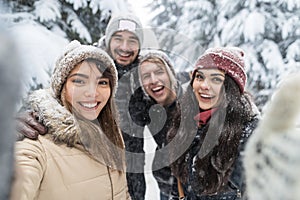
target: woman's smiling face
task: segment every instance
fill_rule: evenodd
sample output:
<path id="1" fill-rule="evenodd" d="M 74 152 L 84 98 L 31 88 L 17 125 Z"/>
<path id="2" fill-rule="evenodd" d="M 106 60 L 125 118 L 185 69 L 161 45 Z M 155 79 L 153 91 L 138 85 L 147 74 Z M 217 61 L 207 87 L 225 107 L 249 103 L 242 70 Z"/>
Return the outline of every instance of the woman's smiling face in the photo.
<path id="1" fill-rule="evenodd" d="M 110 97 L 111 93 L 110 83 L 108 78 L 103 77 L 101 72 L 98 69 L 95 63 L 91 62 L 84 61 L 78 65 L 73 69 L 68 77 L 65 85 L 66 89 L 66 101 L 71 104 L 74 109 L 85 118 L 89 120 L 95 120 L 98 116 Z"/>
<path id="2" fill-rule="evenodd" d="M 223 71 L 216 69 L 199 69 L 195 72 L 194 76 L 195 76 L 192 87 L 199 104 L 199 107 L 203 110 L 207 110 L 218 106 L 221 99 L 220 99 L 222 92 L 222 88 L 225 78 L 225 74 Z"/>

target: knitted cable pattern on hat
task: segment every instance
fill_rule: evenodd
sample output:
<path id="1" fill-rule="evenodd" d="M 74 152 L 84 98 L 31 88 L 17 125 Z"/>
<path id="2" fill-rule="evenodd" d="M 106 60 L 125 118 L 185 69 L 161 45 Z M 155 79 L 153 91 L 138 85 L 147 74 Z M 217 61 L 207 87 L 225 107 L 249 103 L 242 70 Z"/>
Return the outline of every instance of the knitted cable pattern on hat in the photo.
<path id="1" fill-rule="evenodd" d="M 97 47 L 89 45 L 82 45 L 79 41 L 75 40 L 67 45 L 63 53 L 56 62 L 54 70 L 51 79 L 50 84 L 55 95 L 59 100 L 62 87 L 71 71 L 79 63 L 86 59 L 90 58 L 98 60 L 104 62 L 106 66 L 110 68 L 111 71 L 114 78 L 113 84 L 115 89 L 117 85 L 117 74 L 115 65 L 113 61 L 107 53 L 101 49 Z"/>
<path id="2" fill-rule="evenodd" d="M 142 46 L 144 37 L 143 33 L 143 29 L 142 24 L 139 19 L 135 16 L 131 14 L 121 14 L 112 17 L 107 26 L 105 34 L 105 43 L 107 48 L 109 47 L 109 43 L 113 34 L 118 31 L 126 31 L 124 30 L 131 32 L 136 35 L 139 41 L 140 46 Z"/>
<path id="3" fill-rule="evenodd" d="M 245 84 L 246 86 L 247 76 L 245 71 L 244 54 L 243 50 L 237 47 L 217 47 L 215 48 L 211 48 L 205 51 L 203 55 L 200 56 L 197 60 L 194 68 L 196 70 L 200 68 L 204 69 L 211 68 L 216 68 L 222 70 L 232 78 L 233 78 L 238 85 L 242 93 L 243 91 L 244 93 Z"/>

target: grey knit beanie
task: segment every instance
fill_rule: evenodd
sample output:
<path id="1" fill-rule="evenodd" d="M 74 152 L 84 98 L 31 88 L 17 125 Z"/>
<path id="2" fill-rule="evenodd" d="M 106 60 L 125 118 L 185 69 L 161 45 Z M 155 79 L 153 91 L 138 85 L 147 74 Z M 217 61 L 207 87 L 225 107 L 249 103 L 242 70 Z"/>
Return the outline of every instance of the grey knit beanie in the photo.
<path id="1" fill-rule="evenodd" d="M 124 30 L 131 32 L 136 35 L 139 41 L 140 47 L 142 46 L 143 42 L 144 35 L 143 34 L 143 29 L 142 25 L 140 21 L 136 16 L 129 14 L 120 14 L 122 15 L 117 15 L 111 18 L 111 19 L 107 26 L 105 36 L 105 44 L 107 48 L 109 47 L 109 43 L 113 34 L 118 31 L 126 31 Z"/>
<path id="2" fill-rule="evenodd" d="M 175 70 L 174 69 L 173 64 L 168 56 L 164 52 L 160 50 L 150 49 L 145 49 L 140 52 L 139 62 L 140 64 L 150 58 L 157 58 L 161 60 L 164 64 L 166 68 L 166 70 L 169 76 L 171 84 L 171 89 L 174 91 L 176 91 L 178 87 L 178 82 L 176 78 Z M 137 69 L 140 70 L 140 67 Z M 140 74 L 140 71 L 139 72 Z M 141 84 L 142 86 L 142 83 Z"/>
<path id="3" fill-rule="evenodd" d="M 110 69 L 114 79 L 113 84 L 115 89 L 117 85 L 117 73 L 115 65 L 113 61 L 107 53 L 103 50 L 97 47 L 90 45 L 82 45 L 79 41 L 75 40 L 69 43 L 66 47 L 63 54 L 60 56 L 56 62 L 54 70 L 52 74 L 50 84 L 55 96 L 60 100 L 60 94 L 63 86 L 66 81 L 67 77 L 77 64 L 86 59 L 90 58 L 102 61 Z"/>

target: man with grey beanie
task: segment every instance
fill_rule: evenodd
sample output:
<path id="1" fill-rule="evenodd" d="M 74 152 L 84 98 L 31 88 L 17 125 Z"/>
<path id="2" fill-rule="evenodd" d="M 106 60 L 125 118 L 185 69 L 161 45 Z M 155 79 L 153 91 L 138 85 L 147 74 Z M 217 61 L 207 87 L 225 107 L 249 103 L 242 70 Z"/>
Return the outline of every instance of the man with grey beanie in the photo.
<path id="1" fill-rule="evenodd" d="M 118 108 L 120 120 L 120 125 L 125 144 L 126 152 L 127 175 L 128 189 L 133 200 L 143 200 L 145 197 L 146 186 L 144 174 L 145 155 L 143 150 L 144 142 L 143 135 L 144 127 L 136 125 L 132 120 L 129 111 L 129 102 L 135 90 L 140 87 L 139 82 L 137 69 L 138 63 L 138 57 L 143 41 L 143 31 L 141 22 L 134 16 L 129 14 L 114 16 L 107 25 L 105 37 L 99 40 L 98 46 L 105 49 L 111 56 L 114 60 L 117 68 L 119 81 L 116 96 L 116 103 Z"/>
<path id="2" fill-rule="evenodd" d="M 118 87 L 116 93 L 116 102 L 119 113 L 119 120 L 122 133 L 125 144 L 126 154 L 126 174 L 129 192 L 133 200 L 142 200 L 145 198 L 146 186 L 144 174 L 145 154 L 143 149 L 144 143 L 143 133 L 144 131 L 144 127 L 136 125 L 132 120 L 129 111 L 129 102 L 135 90 L 140 87 L 138 79 L 138 74 L 137 70 L 138 62 L 138 57 L 143 41 L 143 33 L 142 24 L 136 16 L 129 14 L 123 14 L 121 15 L 113 16 L 107 26 L 105 36 L 99 40 L 97 46 L 107 51 L 107 53 L 114 59 L 118 74 Z M 32 138 L 37 138 L 38 134 L 42 134 L 46 132 L 45 127 L 37 122 L 27 114 L 23 116 L 19 115 L 17 125 L 18 131 L 27 137 Z"/>

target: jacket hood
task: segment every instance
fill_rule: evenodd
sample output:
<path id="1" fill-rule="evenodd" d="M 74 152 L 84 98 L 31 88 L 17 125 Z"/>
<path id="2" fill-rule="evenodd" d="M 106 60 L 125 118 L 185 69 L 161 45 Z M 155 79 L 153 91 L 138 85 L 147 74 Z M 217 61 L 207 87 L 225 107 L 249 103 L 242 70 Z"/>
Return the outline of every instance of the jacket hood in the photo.
<path id="1" fill-rule="evenodd" d="M 48 129 L 48 134 L 51 133 L 52 137 L 55 142 L 64 143 L 69 146 L 73 146 L 76 144 L 80 143 L 79 133 L 80 129 L 76 120 L 74 116 L 64 107 L 59 103 L 55 97 L 54 93 L 49 89 L 40 89 L 42 90 L 37 90 L 31 93 L 28 98 L 28 102 L 33 110 L 38 113 L 39 119 Z"/>

